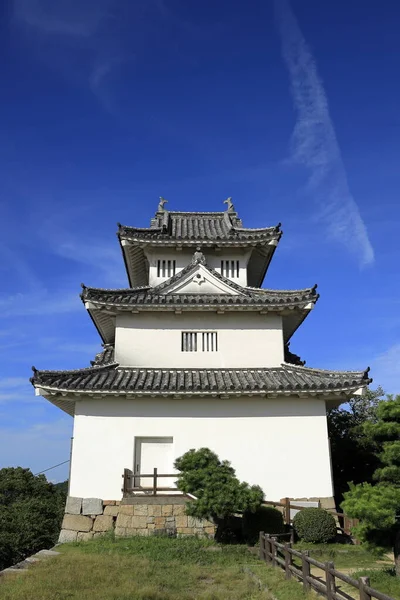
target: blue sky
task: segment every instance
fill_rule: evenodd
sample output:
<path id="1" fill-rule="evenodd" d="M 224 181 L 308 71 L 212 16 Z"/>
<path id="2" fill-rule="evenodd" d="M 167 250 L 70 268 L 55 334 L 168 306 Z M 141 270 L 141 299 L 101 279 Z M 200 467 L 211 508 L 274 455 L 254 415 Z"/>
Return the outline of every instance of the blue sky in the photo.
<path id="1" fill-rule="evenodd" d="M 203 0 L 199 2 L 180 0 L 12 0 L 1 7 L 1 75 L 2 85 L 0 149 L 1 168 L 0 307 L 0 466 L 26 465 L 36 472 L 68 459 L 72 419 L 41 398 L 36 398 L 29 383 L 30 367 L 57 369 L 85 367 L 100 348 L 98 336 L 79 298 L 80 282 L 104 288 L 128 285 L 116 236 L 116 222 L 146 227 L 156 208 L 159 195 L 167 197 L 170 210 L 222 210 L 224 198 L 231 195 L 246 226 L 270 226 L 282 220 L 284 233 L 264 284 L 275 289 L 305 287 L 318 283 L 322 299 L 292 340 L 291 349 L 306 359 L 309 366 L 343 369 L 373 368 L 374 385 L 380 384 L 389 392 L 400 392 L 399 206 L 400 86 L 400 5 L 392 0 L 325 0 L 262 0 Z M 49 479 L 60 480 L 67 475 L 66 465 L 49 473 Z"/>

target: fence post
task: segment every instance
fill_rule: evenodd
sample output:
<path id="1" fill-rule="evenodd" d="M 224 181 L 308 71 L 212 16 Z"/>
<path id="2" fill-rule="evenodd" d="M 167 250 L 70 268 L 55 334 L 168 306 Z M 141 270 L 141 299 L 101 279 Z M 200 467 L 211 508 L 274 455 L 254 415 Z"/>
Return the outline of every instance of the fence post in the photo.
<path id="1" fill-rule="evenodd" d="M 311 571 L 309 562 L 307 559 L 309 555 L 309 551 L 303 551 L 302 554 L 302 570 L 303 588 L 305 592 L 309 591 L 311 586 L 307 578 L 310 577 L 310 571 Z"/>
<path id="2" fill-rule="evenodd" d="M 334 563 L 332 562 L 328 562 L 325 564 L 326 580 L 326 585 L 327 599 L 330 600 L 334 600 L 336 592 L 335 575 L 331 572 L 334 568 Z"/>
<path id="3" fill-rule="evenodd" d="M 155 496 L 157 493 L 157 468 L 154 468 L 153 475 L 153 495 Z"/>
<path id="4" fill-rule="evenodd" d="M 277 539 L 276 537 L 272 537 L 271 540 L 272 562 L 272 565 L 273 567 L 277 566 L 276 557 L 277 553 L 277 549 L 276 545 Z"/>
<path id="5" fill-rule="evenodd" d="M 370 585 L 370 581 L 369 577 L 361 577 L 359 580 L 359 584 L 360 600 L 371 600 L 372 596 L 367 592 L 366 587 Z"/>
<path id="6" fill-rule="evenodd" d="M 122 476 L 123 478 L 123 488 L 122 486 L 123 497 L 124 497 L 129 493 L 131 485 L 130 486 L 131 480 L 131 475 L 132 473 L 129 469 L 125 468 Z"/>
<path id="7" fill-rule="evenodd" d="M 290 580 L 291 576 L 291 572 L 290 567 L 292 563 L 292 556 L 289 549 L 290 549 L 290 545 L 286 542 L 284 545 L 284 549 L 285 569 L 285 578 Z"/>
<path id="8" fill-rule="evenodd" d="M 272 561 L 272 546 L 270 536 L 269 534 L 265 534 L 264 539 L 264 541 L 265 561 L 269 563 Z"/>
<path id="9" fill-rule="evenodd" d="M 265 553 L 265 535 L 263 531 L 260 531 L 259 534 L 259 558 L 264 561 L 266 560 Z"/>
<path id="10" fill-rule="evenodd" d="M 284 510 L 285 512 L 285 523 L 288 525 L 290 525 L 290 499 L 287 497 L 286 496 L 284 500 L 285 506 Z"/>

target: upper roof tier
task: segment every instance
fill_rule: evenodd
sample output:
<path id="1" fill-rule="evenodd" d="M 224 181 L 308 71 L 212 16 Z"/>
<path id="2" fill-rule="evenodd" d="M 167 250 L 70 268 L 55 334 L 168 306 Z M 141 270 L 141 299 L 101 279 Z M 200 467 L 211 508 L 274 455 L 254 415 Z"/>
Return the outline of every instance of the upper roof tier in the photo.
<path id="1" fill-rule="evenodd" d="M 257 288 L 261 285 L 273 254 L 282 234 L 279 224 L 273 227 L 252 229 L 244 228 L 242 222 L 234 208 L 231 199 L 226 200 L 227 210 L 223 212 L 191 212 L 169 211 L 165 208 L 166 200 L 160 198 L 158 209 L 149 228 L 139 228 L 126 226 L 119 224 L 118 234 L 124 257 L 130 285 L 135 287 L 149 284 L 148 268 L 146 258 L 146 249 L 157 248 L 176 249 L 193 248 L 199 245 L 205 248 L 224 249 L 222 248 L 251 249 L 251 254 L 248 266 L 248 284 Z"/>
<path id="2" fill-rule="evenodd" d="M 124 289 L 109 289 L 89 288 L 82 284 L 83 290 L 81 297 L 104 342 L 113 343 L 115 339 L 115 316 L 122 312 L 170 311 L 174 312 L 195 311 L 211 312 L 252 311 L 280 314 L 282 318 L 284 342 L 287 342 L 313 308 L 319 297 L 316 291 L 317 286 L 299 290 L 275 290 L 244 287 L 223 276 L 215 270 L 207 266 L 204 255 L 200 252 L 196 252 L 190 264 L 174 276 L 155 287 L 144 287 Z"/>

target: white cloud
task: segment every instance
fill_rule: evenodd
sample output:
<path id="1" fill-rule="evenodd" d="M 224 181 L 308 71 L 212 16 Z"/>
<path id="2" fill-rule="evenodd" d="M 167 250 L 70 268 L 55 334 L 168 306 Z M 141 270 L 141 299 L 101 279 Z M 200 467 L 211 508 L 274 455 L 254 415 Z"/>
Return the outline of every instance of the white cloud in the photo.
<path id="1" fill-rule="evenodd" d="M 0 296 L 0 317 L 4 318 L 20 316 L 46 316 L 67 313 L 83 309 L 79 300 L 78 293 L 74 294 L 67 292 L 58 291 L 52 295 L 45 290 L 42 291 L 34 292 L 25 294 L 19 293 L 11 295 L 4 295 Z"/>
<path id="2" fill-rule="evenodd" d="M 319 207 L 319 218 L 325 225 L 330 237 L 343 244 L 356 256 L 361 266 L 368 265 L 374 261 L 374 252 L 369 239 L 368 234 L 357 205 L 350 191 L 346 173 L 328 105 L 326 94 L 321 80 L 318 74 L 315 60 L 303 36 L 288 0 L 274 0 L 276 18 L 281 38 L 283 55 L 289 74 L 293 99 L 297 118 L 292 138 L 292 159 L 297 163 L 307 168 L 309 172 L 309 189 Z"/>
<path id="3" fill-rule="evenodd" d="M 393 345 L 374 359 L 371 365 L 371 374 L 374 380 L 374 385 L 381 385 L 386 392 L 389 393 L 400 394 L 400 343 L 398 343 Z"/>
<path id="4" fill-rule="evenodd" d="M 70 440 L 72 433 L 72 419 L 66 416 L 52 422 L 39 423 L 23 429 L 0 427 L 0 437 L 2 444 L 2 450 L 0 460 L 0 468 L 21 466 L 29 469 L 36 473 L 69 459 L 70 445 Z M 68 475 L 68 464 L 51 471 L 45 474 L 53 480 L 65 480 Z"/>
<path id="5" fill-rule="evenodd" d="M 53 246 L 54 250 L 58 255 L 91 267 L 103 273 L 101 278 L 106 277 L 105 287 L 120 286 L 127 286 L 127 279 L 124 267 L 123 259 L 116 240 L 112 244 L 95 240 L 86 240 L 85 243 L 70 238 L 61 244 L 59 243 Z"/>

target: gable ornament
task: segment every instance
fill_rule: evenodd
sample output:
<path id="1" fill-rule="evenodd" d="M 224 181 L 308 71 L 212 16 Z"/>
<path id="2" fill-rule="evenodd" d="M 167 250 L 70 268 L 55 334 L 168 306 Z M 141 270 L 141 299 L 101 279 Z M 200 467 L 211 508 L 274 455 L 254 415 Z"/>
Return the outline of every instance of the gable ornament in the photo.
<path id="1" fill-rule="evenodd" d="M 202 249 L 198 246 L 195 251 L 192 258 L 191 265 L 195 265 L 199 264 L 206 265 L 206 260 L 205 256 L 201 250 Z"/>

